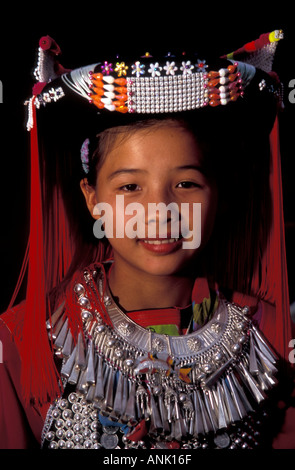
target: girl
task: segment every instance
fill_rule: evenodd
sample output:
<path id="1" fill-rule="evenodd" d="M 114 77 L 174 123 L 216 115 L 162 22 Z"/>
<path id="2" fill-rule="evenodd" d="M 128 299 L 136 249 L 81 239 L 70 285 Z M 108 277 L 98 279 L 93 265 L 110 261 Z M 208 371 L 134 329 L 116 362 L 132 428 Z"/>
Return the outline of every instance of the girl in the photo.
<path id="1" fill-rule="evenodd" d="M 287 400 L 289 390 L 278 374 L 278 359 L 286 359 L 286 342 L 289 338 L 289 320 L 282 326 L 283 290 L 274 291 L 266 272 L 273 222 L 271 208 L 268 135 L 274 120 L 274 83 L 269 75 L 244 64 L 224 61 L 204 73 L 205 61 L 199 60 L 194 66 L 189 60 L 160 63 L 152 60 L 115 63 L 107 62 L 69 72 L 54 63 L 59 48 L 49 37 L 40 40 L 40 58 L 37 74 L 42 82 L 29 104 L 31 113 L 29 124 L 32 141 L 32 190 L 27 301 L 2 315 L 1 338 L 5 353 L 1 376 L 1 395 L 6 404 L 2 409 L 2 448 L 25 448 L 40 445 L 44 448 L 246 448 L 282 446 L 278 427 L 283 414 L 277 406 L 277 399 Z M 51 102 L 55 104 L 39 110 L 38 123 L 42 129 L 42 138 L 37 139 L 36 108 Z M 95 239 L 94 221 L 100 221 L 105 234 L 103 239 Z M 151 204 L 164 204 L 166 217 L 159 211 L 149 212 Z M 134 220 L 134 206 L 142 212 L 143 218 Z M 172 231 L 187 221 L 187 231 Z M 83 140 L 81 160 L 74 158 Z M 120 236 L 112 231 L 120 224 L 124 229 Z M 268 34 L 262 47 L 271 45 Z M 47 77 L 48 70 L 62 77 Z M 249 129 L 257 140 L 249 142 Z M 232 134 L 230 143 L 226 138 L 229 128 Z M 75 105 L 74 112 L 68 113 L 69 105 Z M 120 213 L 117 203 L 119 196 L 122 204 Z M 280 326 L 275 332 L 272 321 Z M 269 427 L 269 409 L 273 423 Z M 51 66 L 44 66 L 46 56 Z M 259 136 L 254 132 L 259 122 Z M 195 216 L 200 206 L 200 218 Z M 39 169 L 39 151 L 42 157 Z"/>

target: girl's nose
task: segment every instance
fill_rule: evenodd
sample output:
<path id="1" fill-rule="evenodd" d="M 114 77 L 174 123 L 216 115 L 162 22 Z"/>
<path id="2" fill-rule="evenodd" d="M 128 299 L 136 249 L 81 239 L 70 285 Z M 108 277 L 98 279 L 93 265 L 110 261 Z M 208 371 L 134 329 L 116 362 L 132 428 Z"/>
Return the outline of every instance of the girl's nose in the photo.
<path id="1" fill-rule="evenodd" d="M 178 204 L 169 197 L 169 194 L 163 191 L 159 191 L 156 196 L 154 192 L 154 197 L 149 199 L 146 205 L 145 211 L 146 221 L 150 237 L 154 236 L 165 237 L 173 231 L 178 232 L 179 223 L 180 217 Z"/>

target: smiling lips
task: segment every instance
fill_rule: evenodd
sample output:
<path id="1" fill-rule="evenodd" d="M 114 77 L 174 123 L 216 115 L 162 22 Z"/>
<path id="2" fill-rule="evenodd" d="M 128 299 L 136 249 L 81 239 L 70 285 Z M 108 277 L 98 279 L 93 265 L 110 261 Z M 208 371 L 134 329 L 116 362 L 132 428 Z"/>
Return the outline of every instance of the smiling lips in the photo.
<path id="1" fill-rule="evenodd" d="M 165 254 L 167 254 L 177 250 L 182 246 L 182 238 L 147 238 L 145 239 L 139 239 L 138 242 L 142 246 L 149 251 L 156 253 Z"/>

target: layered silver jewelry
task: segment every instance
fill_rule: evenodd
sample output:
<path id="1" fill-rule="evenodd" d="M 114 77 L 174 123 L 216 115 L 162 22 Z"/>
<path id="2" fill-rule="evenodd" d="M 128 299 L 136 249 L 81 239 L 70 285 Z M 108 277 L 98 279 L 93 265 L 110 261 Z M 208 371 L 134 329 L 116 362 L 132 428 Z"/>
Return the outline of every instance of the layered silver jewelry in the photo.
<path id="1" fill-rule="evenodd" d="M 147 447 L 164 448 L 222 448 L 249 447 L 257 445 L 257 426 L 253 414 L 265 399 L 269 390 L 276 384 L 276 356 L 261 333 L 250 320 L 248 308 L 244 308 L 220 299 L 218 308 L 208 323 L 197 331 L 184 336 L 170 336 L 155 333 L 136 324 L 117 305 L 108 289 L 104 290 L 103 272 L 98 270 L 85 271 L 83 280 L 74 286 L 75 297 L 80 309 L 84 328 L 74 343 L 63 304 L 55 313 L 48 327 L 57 355 L 63 359 L 61 371 L 65 388 L 70 390 L 70 394 L 62 396 L 52 405 L 44 428 L 43 443 L 53 448 Z M 97 286 L 110 320 L 111 326 L 104 321 L 95 302 L 91 300 L 95 286 Z M 109 419 L 111 426 L 106 433 L 99 416 Z"/>

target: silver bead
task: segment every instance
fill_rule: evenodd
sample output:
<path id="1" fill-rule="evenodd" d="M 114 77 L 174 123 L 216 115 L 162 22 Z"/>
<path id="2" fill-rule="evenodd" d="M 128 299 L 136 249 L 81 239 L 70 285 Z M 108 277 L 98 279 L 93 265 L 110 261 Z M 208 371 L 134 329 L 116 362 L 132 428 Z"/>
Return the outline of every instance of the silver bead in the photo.
<path id="1" fill-rule="evenodd" d="M 109 347 L 113 347 L 115 345 L 116 341 L 114 338 L 109 338 L 107 342 L 107 346 Z"/>
<path id="2" fill-rule="evenodd" d="M 113 303 L 112 302 L 110 297 L 106 295 L 104 298 L 104 302 L 105 306 L 109 306 Z"/>
<path id="3" fill-rule="evenodd" d="M 250 311 L 250 308 L 246 306 L 242 309 L 242 313 L 246 316 L 249 315 Z"/>
<path id="4" fill-rule="evenodd" d="M 70 440 L 66 442 L 66 446 L 65 447 L 66 449 L 70 449 L 74 448 L 74 444 L 73 441 Z"/>
<path id="5" fill-rule="evenodd" d="M 58 444 L 54 441 L 52 442 L 50 442 L 49 447 L 49 449 L 57 449 L 58 448 Z"/>
<path id="6" fill-rule="evenodd" d="M 71 410 L 67 409 L 62 413 L 63 418 L 66 420 L 72 417 L 72 413 L 73 414 Z"/>
<path id="7" fill-rule="evenodd" d="M 235 354 L 236 354 L 240 353 L 241 349 L 241 345 L 237 343 L 235 343 L 231 348 L 232 352 Z"/>
<path id="8" fill-rule="evenodd" d="M 64 411 L 67 407 L 67 400 L 65 399 L 61 399 L 58 404 L 59 408 L 63 409 Z"/>
<path id="9" fill-rule="evenodd" d="M 57 435 L 58 439 L 62 439 L 63 438 L 65 433 L 63 429 L 58 429 L 56 432 L 56 437 Z"/>
<path id="10" fill-rule="evenodd" d="M 97 326 L 95 330 L 97 333 L 101 333 L 105 331 L 105 327 L 104 325 L 101 325 Z"/>
<path id="11" fill-rule="evenodd" d="M 54 432 L 50 431 L 46 434 L 46 439 L 50 441 L 51 441 L 53 440 L 55 436 Z"/>
<path id="12" fill-rule="evenodd" d="M 74 286 L 74 290 L 77 295 L 83 295 L 85 291 L 85 289 L 83 285 L 79 283 Z"/>
<path id="13" fill-rule="evenodd" d="M 87 297 L 80 297 L 79 299 L 79 303 L 82 307 L 87 308 L 90 304 L 90 303 Z"/>
<path id="14" fill-rule="evenodd" d="M 162 392 L 162 387 L 159 385 L 157 385 L 153 387 L 153 393 L 155 396 L 159 396 Z"/>
<path id="15" fill-rule="evenodd" d="M 222 352 L 220 351 L 218 352 L 214 355 L 214 361 L 218 363 L 222 361 L 224 356 Z"/>
<path id="16" fill-rule="evenodd" d="M 186 394 L 182 392 L 182 393 L 179 394 L 179 401 L 183 403 L 186 401 L 187 397 L 187 396 Z"/>
<path id="17" fill-rule="evenodd" d="M 122 358 L 124 355 L 124 353 L 122 349 L 118 348 L 116 348 L 115 351 L 115 356 L 118 358 Z"/>
<path id="18" fill-rule="evenodd" d="M 54 409 L 52 413 L 52 415 L 54 419 L 58 419 L 60 417 L 61 413 L 58 409 Z"/>
<path id="19" fill-rule="evenodd" d="M 84 321 L 86 321 L 92 319 L 93 316 L 92 315 L 88 310 L 82 310 L 81 314 L 83 322 Z"/>
<path id="20" fill-rule="evenodd" d="M 238 340 L 240 344 L 245 344 L 247 342 L 248 338 L 248 336 L 246 335 L 242 335 Z"/>
<path id="21" fill-rule="evenodd" d="M 214 370 L 212 365 L 210 364 L 204 364 L 202 367 L 203 371 L 207 374 L 209 374 L 213 372 L 213 370 Z"/>
<path id="22" fill-rule="evenodd" d="M 134 360 L 132 358 L 128 358 L 124 361 L 124 365 L 127 367 L 132 367 L 134 364 Z"/>
<path id="23" fill-rule="evenodd" d="M 247 327 L 247 322 L 245 321 L 240 321 L 242 322 L 238 322 L 236 326 L 237 329 L 241 331 L 245 330 Z"/>

